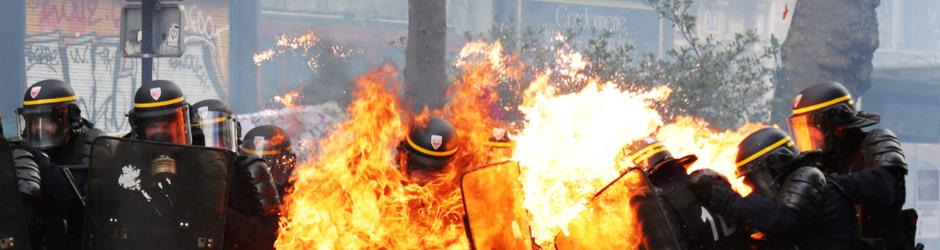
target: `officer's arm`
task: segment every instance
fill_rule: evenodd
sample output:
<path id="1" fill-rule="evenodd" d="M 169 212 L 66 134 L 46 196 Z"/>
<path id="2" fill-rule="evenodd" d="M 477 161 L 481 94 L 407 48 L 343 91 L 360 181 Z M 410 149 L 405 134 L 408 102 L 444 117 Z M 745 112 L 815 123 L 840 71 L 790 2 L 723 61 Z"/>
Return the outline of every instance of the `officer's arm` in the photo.
<path id="1" fill-rule="evenodd" d="M 280 199 L 268 166 L 264 160 L 255 156 L 239 156 L 237 163 L 235 175 L 236 177 L 234 194 L 233 199 L 235 208 L 240 210 L 249 215 L 276 215 Z"/>
<path id="2" fill-rule="evenodd" d="M 722 177 L 713 171 L 697 170 L 691 174 L 689 187 L 708 209 L 734 220 L 756 228 L 768 235 L 788 235 L 798 231 L 801 225 L 798 220 L 796 211 L 780 201 L 771 197 L 760 196 L 755 193 L 742 197 L 732 190 L 729 183 Z"/>
<path id="3" fill-rule="evenodd" d="M 874 206 L 889 206 L 902 203 L 904 198 L 898 191 L 902 191 L 904 182 L 904 177 L 907 172 L 907 166 L 899 140 L 891 131 L 882 129 L 871 130 L 859 147 L 865 157 L 863 170 L 854 173 L 835 176 L 836 180 L 848 195 L 859 202 Z"/>
<path id="4" fill-rule="evenodd" d="M 705 203 L 707 207 L 723 215 L 753 227 L 768 235 L 789 235 L 798 231 L 802 225 L 799 222 L 797 211 L 788 206 L 783 202 L 771 197 L 767 197 L 752 193 L 745 197 L 742 197 L 729 188 L 714 188 L 712 201 Z"/>
<path id="5" fill-rule="evenodd" d="M 42 174 L 41 168 L 36 159 L 44 156 L 36 152 L 24 147 L 14 146 L 12 153 L 19 191 L 29 200 L 33 202 L 38 202 L 42 196 Z"/>
<path id="6" fill-rule="evenodd" d="M 854 173 L 833 176 L 834 178 L 848 195 L 858 202 L 879 207 L 884 206 L 889 206 L 895 203 L 895 199 L 904 199 L 904 197 L 895 197 L 897 180 L 889 170 L 882 168 L 873 168 Z"/>

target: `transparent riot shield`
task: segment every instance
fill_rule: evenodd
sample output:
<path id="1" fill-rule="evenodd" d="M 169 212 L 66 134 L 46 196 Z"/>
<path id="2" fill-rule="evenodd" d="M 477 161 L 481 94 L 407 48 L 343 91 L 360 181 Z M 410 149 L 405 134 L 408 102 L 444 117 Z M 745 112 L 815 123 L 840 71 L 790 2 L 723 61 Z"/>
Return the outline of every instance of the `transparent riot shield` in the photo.
<path id="1" fill-rule="evenodd" d="M 222 248 L 225 209 L 230 167 L 234 157 L 232 153 L 219 149 L 175 145 L 109 137 L 102 137 L 95 140 L 92 149 L 87 187 L 87 204 L 83 248 L 88 249 L 203 249 Z"/>
<path id="2" fill-rule="evenodd" d="M 568 224 L 568 228 L 555 238 L 555 247 L 560 250 L 577 249 L 680 249 L 678 221 L 664 206 L 663 202 L 643 171 L 637 168 L 632 168 L 599 192 L 587 205 L 586 209 Z"/>
<path id="3" fill-rule="evenodd" d="M 481 167 L 475 170 L 465 173 L 462 177 L 461 184 L 465 213 L 465 225 L 467 229 L 467 234 L 474 249 L 532 249 L 532 240 L 526 213 L 522 206 L 523 191 L 519 180 L 520 170 L 516 162 L 503 162 Z"/>
<path id="4" fill-rule="evenodd" d="M 27 214 L 23 203 L 22 196 L 19 191 L 12 156 L 12 149 L 10 143 L 4 138 L 0 137 L 0 197 L 4 198 L 0 205 L 0 249 L 31 249 L 29 239 L 30 241 L 27 227 L 28 223 L 23 214 Z"/>

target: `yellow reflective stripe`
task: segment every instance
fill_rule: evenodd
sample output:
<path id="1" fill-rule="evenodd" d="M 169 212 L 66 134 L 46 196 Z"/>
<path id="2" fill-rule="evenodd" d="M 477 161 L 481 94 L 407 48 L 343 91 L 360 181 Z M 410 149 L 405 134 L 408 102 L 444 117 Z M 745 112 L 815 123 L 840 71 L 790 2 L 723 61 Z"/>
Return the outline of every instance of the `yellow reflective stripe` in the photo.
<path id="1" fill-rule="evenodd" d="M 259 155 L 276 155 L 281 154 L 282 151 L 278 150 L 255 150 L 247 148 L 243 146 L 239 146 L 240 150 L 244 151 L 250 154 Z M 283 150 L 285 151 L 290 151 L 292 147 L 288 147 Z"/>
<path id="2" fill-rule="evenodd" d="M 227 117 L 220 117 L 206 121 L 201 121 L 194 124 L 195 126 L 199 126 L 203 125 L 210 124 L 220 123 L 225 121 L 229 118 Z"/>
<path id="3" fill-rule="evenodd" d="M 502 147 L 507 148 L 516 146 L 514 142 L 500 142 L 486 141 L 483 143 L 485 146 L 494 147 Z"/>
<path id="4" fill-rule="evenodd" d="M 649 151 L 654 150 L 660 147 L 664 147 L 659 143 L 655 143 L 653 144 L 648 146 L 642 149 L 627 156 L 627 158 L 632 160 L 637 158 L 642 155 L 646 154 Z M 663 151 L 658 151 L 661 152 Z"/>
<path id="5" fill-rule="evenodd" d="M 639 164 L 639 163 L 644 161 L 656 154 L 667 150 L 666 149 L 665 147 L 660 145 L 659 147 L 654 148 L 654 150 L 646 152 L 646 153 L 632 160 L 634 164 Z"/>
<path id="6" fill-rule="evenodd" d="M 175 99 L 159 102 L 151 103 L 135 103 L 135 108 L 149 108 L 165 106 L 183 102 L 184 101 L 184 97 L 180 97 Z"/>
<path id="7" fill-rule="evenodd" d="M 839 97 L 825 102 L 798 109 L 794 109 L 792 113 L 793 115 L 797 115 L 817 110 L 837 103 L 848 100 L 851 101 L 851 97 L 850 95 L 846 95 L 846 96 Z"/>
<path id="8" fill-rule="evenodd" d="M 790 143 L 790 139 L 789 137 L 785 137 L 771 145 L 766 147 L 754 154 L 741 161 L 736 163 L 736 167 L 739 167 L 748 163 L 758 158 L 772 150 L 786 143 Z"/>
<path id="9" fill-rule="evenodd" d="M 406 140 L 409 145 L 416 150 L 422 153 L 433 156 L 440 157 L 444 157 L 452 155 L 456 152 L 458 148 L 455 148 L 451 150 L 443 152 L 439 152 L 426 149 L 420 146 L 413 142 L 410 136 L 406 136 Z"/>
<path id="10" fill-rule="evenodd" d="M 65 102 L 77 100 L 75 96 L 65 96 L 67 97 L 63 97 L 46 99 L 27 101 L 24 101 L 23 104 L 25 106 L 37 105 L 55 103 Z"/>

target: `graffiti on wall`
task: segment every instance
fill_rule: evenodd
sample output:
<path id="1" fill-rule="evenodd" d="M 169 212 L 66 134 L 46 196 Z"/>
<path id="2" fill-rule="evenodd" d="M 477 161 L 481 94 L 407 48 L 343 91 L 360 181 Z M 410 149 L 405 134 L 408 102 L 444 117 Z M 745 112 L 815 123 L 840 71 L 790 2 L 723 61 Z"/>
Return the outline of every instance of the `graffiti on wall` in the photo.
<path id="1" fill-rule="evenodd" d="M 28 85 L 38 81 L 51 78 L 64 80 L 70 83 L 75 91 L 84 117 L 95 123 L 97 127 L 108 132 L 129 131 L 124 114 L 131 108 L 133 93 L 140 84 L 140 61 L 136 58 L 123 58 L 118 48 L 121 10 L 126 1 L 122 0 L 28 0 L 26 5 L 27 33 L 24 58 Z M 226 99 L 228 95 L 228 49 L 229 39 L 228 0 L 207 0 L 195 2 L 183 2 L 185 48 L 182 58 L 159 58 L 154 61 L 154 79 L 172 80 L 180 85 L 190 102 L 211 98 Z"/>

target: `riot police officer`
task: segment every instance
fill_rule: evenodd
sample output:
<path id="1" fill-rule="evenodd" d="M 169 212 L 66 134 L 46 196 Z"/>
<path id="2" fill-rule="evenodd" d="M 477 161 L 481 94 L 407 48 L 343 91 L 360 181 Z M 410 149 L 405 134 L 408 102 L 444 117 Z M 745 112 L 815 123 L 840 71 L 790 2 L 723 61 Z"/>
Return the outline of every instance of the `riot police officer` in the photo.
<path id="1" fill-rule="evenodd" d="M 46 230 L 47 225 L 42 224 L 42 220 L 36 218 L 48 217 L 42 205 L 42 174 L 49 166 L 42 166 L 36 159 L 45 159 L 42 154 L 19 141 L 10 141 L 0 136 L 0 177 L 5 177 L 0 180 L 0 194 L 10 198 L 4 203 L 0 205 L 0 211 L 5 222 L 0 227 L 0 236 L 5 240 L 0 243 L 0 248 L 10 248 L 14 246 L 29 248 L 30 245 L 43 246 L 45 239 L 50 234 Z M 51 228 L 55 228 L 59 240 L 64 239 L 61 229 L 65 228 L 60 225 L 56 224 Z M 22 199 L 15 199 L 17 192 Z M 0 124 L 0 133 L 2 133 L 2 124 Z"/>
<path id="2" fill-rule="evenodd" d="M 811 153 L 801 155 L 788 136 L 782 130 L 775 128 L 764 128 L 749 135 L 739 144 L 736 158 L 737 174 L 744 177 L 745 183 L 754 188 L 753 192 L 743 197 L 731 190 L 729 183 L 720 175 L 708 169 L 698 170 L 691 174 L 690 187 L 699 199 L 704 200 L 707 208 L 732 218 L 748 228 L 753 243 L 761 248 L 774 249 L 860 249 L 861 243 L 857 234 L 853 205 L 839 186 L 827 182 L 826 178 L 813 162 Z"/>
<path id="3" fill-rule="evenodd" d="M 508 160 L 511 158 L 515 144 L 510 137 L 506 129 L 500 128 L 494 128 L 491 136 L 483 144 L 490 150 L 486 156 L 488 163 L 493 163 Z"/>
<path id="4" fill-rule="evenodd" d="M 229 197 L 229 209 L 226 213 L 226 231 L 227 239 L 223 246 L 227 249 L 272 249 L 277 227 L 277 207 L 280 203 L 280 197 L 270 171 L 269 163 L 259 156 L 245 153 L 239 149 L 239 142 L 240 126 L 229 106 L 220 100 L 208 99 L 193 104 L 191 108 L 193 140 L 195 145 L 224 149 L 237 154 L 234 169 L 235 177 Z"/>
<path id="5" fill-rule="evenodd" d="M 716 214 L 705 208 L 686 185 L 689 177 L 686 173 L 688 167 L 692 165 L 698 158 L 694 155 L 687 155 L 677 159 L 657 140 L 653 136 L 636 141 L 626 147 L 626 152 L 631 152 L 625 157 L 638 167 L 644 170 L 653 186 L 659 189 L 659 194 L 665 202 L 670 217 L 678 219 L 673 226 L 681 233 L 679 237 L 684 245 L 683 249 L 746 249 L 745 238 L 741 230 L 737 229 L 732 220 L 728 220 L 720 214 Z"/>
<path id="6" fill-rule="evenodd" d="M 181 145 L 190 145 L 192 141 L 191 133 L 189 104 L 185 100 L 182 90 L 174 82 L 163 80 L 155 80 L 150 84 L 141 86 L 135 93 L 133 109 L 127 114 L 128 120 L 132 130 L 127 137 L 139 140 L 167 143 Z"/>
<path id="7" fill-rule="evenodd" d="M 426 124 L 418 122 L 411 127 L 404 140 L 399 144 L 398 151 L 398 160 L 399 166 L 409 179 L 421 185 L 425 184 L 435 179 L 437 174 L 445 168 L 449 163 L 458 150 L 457 143 L 457 133 L 451 124 L 443 118 L 437 117 L 430 117 Z"/>
<path id="8" fill-rule="evenodd" d="M 862 129 L 877 124 L 881 116 L 857 110 L 852 97 L 842 84 L 835 82 L 822 82 L 814 85 L 802 91 L 794 100 L 792 114 L 789 120 L 790 128 L 799 149 L 803 151 L 821 150 L 822 154 L 821 163 L 823 172 L 836 175 L 832 180 L 844 188 L 849 197 L 857 204 L 862 236 L 874 247 L 879 248 L 897 249 L 913 247 L 914 226 L 910 224 L 916 216 L 912 210 L 902 213 L 901 209 L 905 201 L 905 176 L 908 170 L 903 151 L 898 138 L 888 129 L 876 129 L 866 132 Z"/>
<path id="9" fill-rule="evenodd" d="M 14 150 L 16 162 L 33 161 L 43 162 L 47 160 L 37 158 L 47 158 L 51 164 L 45 164 L 41 174 L 24 172 L 38 170 L 31 167 L 17 168 L 21 175 L 40 177 L 30 179 L 30 184 L 22 187 L 37 186 L 33 191 L 36 195 L 43 193 L 43 210 L 41 218 L 45 233 L 45 243 L 38 243 L 50 248 L 64 248 L 68 246 L 77 247 L 81 241 L 82 218 L 84 210 L 82 192 L 87 174 L 88 156 L 91 142 L 104 132 L 94 128 L 92 123 L 81 117 L 81 111 L 76 102 L 77 98 L 69 84 L 60 80 L 50 79 L 37 82 L 28 87 L 23 99 L 23 106 L 17 110 L 19 135 L 25 145 L 38 150 L 31 153 L 24 150 Z"/>
<path id="10" fill-rule="evenodd" d="M 272 125 L 263 125 L 254 128 L 247 132 L 239 149 L 239 153 L 242 155 L 258 157 L 264 160 L 270 167 L 270 171 L 279 194 L 282 196 L 292 187 L 292 182 L 291 177 L 294 171 L 296 165 L 297 157 L 292 150 L 292 141 L 282 128 Z"/>

